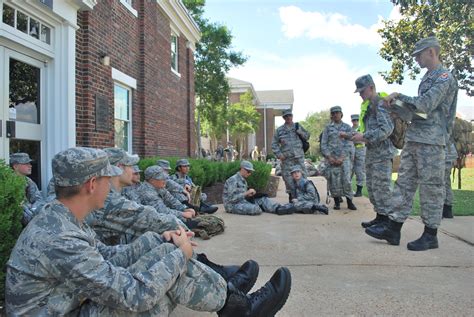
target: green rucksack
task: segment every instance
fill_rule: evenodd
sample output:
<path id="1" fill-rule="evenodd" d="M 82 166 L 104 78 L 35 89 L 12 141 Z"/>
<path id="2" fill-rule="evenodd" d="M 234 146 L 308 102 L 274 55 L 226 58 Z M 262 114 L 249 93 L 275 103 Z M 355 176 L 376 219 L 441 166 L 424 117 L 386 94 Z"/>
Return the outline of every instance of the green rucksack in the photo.
<path id="1" fill-rule="evenodd" d="M 472 124 L 465 120 L 456 117 L 455 119 L 452 138 L 453 138 L 458 156 L 461 159 L 471 152 L 471 140 Z"/>
<path id="2" fill-rule="evenodd" d="M 195 233 L 196 237 L 200 237 L 204 240 L 208 240 L 211 237 L 219 234 L 224 232 L 225 228 L 224 221 L 220 218 L 216 216 L 208 214 L 202 214 L 204 215 L 199 215 L 191 220 L 196 224 L 191 230 Z"/>

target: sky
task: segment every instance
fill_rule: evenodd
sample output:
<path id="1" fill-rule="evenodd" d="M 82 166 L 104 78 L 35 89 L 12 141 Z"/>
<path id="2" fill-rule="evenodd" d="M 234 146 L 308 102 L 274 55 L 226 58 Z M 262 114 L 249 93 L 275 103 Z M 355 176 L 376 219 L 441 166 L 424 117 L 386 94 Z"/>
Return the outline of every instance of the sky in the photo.
<path id="1" fill-rule="evenodd" d="M 295 121 L 304 120 L 308 114 L 328 109 L 335 105 L 341 106 L 345 115 L 343 120 L 350 123 L 350 114 L 359 113 L 361 98 L 355 92 L 355 78 L 365 74 L 371 74 L 375 82 L 378 91 L 399 92 L 409 95 L 417 95 L 418 84 L 423 73 L 415 80 L 405 80 L 402 85 L 388 85 L 378 73 L 390 69 L 390 64 L 377 54 L 382 42 L 376 30 L 382 26 L 382 19 L 396 19 L 400 17 L 398 9 L 388 0 L 313 0 L 295 1 L 273 0 L 206 0 L 205 15 L 210 21 L 227 25 L 233 36 L 233 49 L 241 52 L 249 58 L 243 66 L 231 69 L 228 76 L 253 83 L 255 90 L 294 89 L 294 101 L 293 112 Z M 474 118 L 474 100 L 460 90 L 458 101 L 458 110 L 462 115 Z"/>

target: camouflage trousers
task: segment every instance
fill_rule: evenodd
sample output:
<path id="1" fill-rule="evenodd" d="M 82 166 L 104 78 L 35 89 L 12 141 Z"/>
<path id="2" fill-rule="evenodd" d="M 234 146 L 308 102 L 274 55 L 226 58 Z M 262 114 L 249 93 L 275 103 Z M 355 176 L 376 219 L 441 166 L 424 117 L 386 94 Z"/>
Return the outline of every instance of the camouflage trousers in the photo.
<path id="1" fill-rule="evenodd" d="M 281 171 L 282 177 L 284 181 L 287 193 L 291 193 L 294 185 L 293 184 L 293 179 L 291 175 L 291 171 L 295 166 L 299 167 L 302 171 L 303 177 L 307 177 L 307 173 L 306 168 L 304 162 L 304 157 L 299 157 L 297 158 L 288 158 L 282 161 L 281 164 Z"/>
<path id="2" fill-rule="evenodd" d="M 351 199 L 353 198 L 353 194 L 351 186 L 350 178 L 351 166 L 351 162 L 349 158 L 345 158 L 342 165 L 338 166 L 330 165 L 327 172 L 327 179 L 330 193 L 332 197 L 341 197 L 345 196 Z"/>
<path id="3" fill-rule="evenodd" d="M 363 186 L 364 183 L 366 178 L 366 168 L 365 163 L 366 151 L 366 147 L 364 146 L 362 147 L 356 147 L 355 149 L 355 153 L 352 170 L 351 176 L 351 180 L 354 174 L 356 175 L 356 184 L 359 186 Z"/>
<path id="4" fill-rule="evenodd" d="M 390 218 L 397 222 L 404 222 L 411 213 L 414 195 L 419 185 L 419 190 L 421 213 L 421 217 L 424 224 L 428 227 L 433 228 L 437 228 L 440 224 L 445 193 L 445 151 L 443 146 L 424 144 L 416 142 L 407 142 L 402 150 L 398 178 L 395 184 L 392 196 Z"/>
<path id="5" fill-rule="evenodd" d="M 388 215 L 390 208 L 390 204 L 392 196 L 391 176 L 392 174 L 392 160 L 383 160 L 385 161 L 373 162 L 366 162 L 366 184 L 370 201 L 374 207 L 375 212 L 382 215 Z"/>
<path id="6" fill-rule="evenodd" d="M 254 202 L 246 201 L 241 202 L 236 204 L 226 205 L 225 208 L 226 212 L 235 214 L 246 215 L 260 215 L 262 212 L 275 213 L 277 208 L 281 205 L 266 197 L 254 198 Z"/>
<path id="7" fill-rule="evenodd" d="M 453 194 L 451 186 L 451 176 L 450 178 L 453 162 L 451 162 L 447 161 L 445 165 L 445 195 L 444 204 L 447 205 L 452 206 L 453 204 Z"/>
<path id="8" fill-rule="evenodd" d="M 215 312 L 220 310 L 224 306 L 227 295 L 227 285 L 224 279 L 217 273 L 209 267 L 192 258 L 188 262 L 184 272 L 171 285 L 167 284 L 163 285 L 164 290 L 163 295 L 158 301 L 150 310 L 141 312 L 133 312 L 121 310 L 111 306 L 107 306 L 96 303 L 92 301 L 88 302 L 81 307 L 80 316 L 169 316 L 178 303 L 193 310 L 200 311 Z M 122 267 L 133 273 L 142 272 L 146 272 L 151 265 L 162 259 L 166 262 L 171 258 L 166 256 L 177 248 L 172 244 L 161 242 L 158 234 L 148 232 L 130 244 L 130 248 L 123 253 L 108 260 L 116 266 Z M 162 273 L 164 277 L 168 274 L 164 269 Z M 153 297 L 161 294 L 149 294 Z"/>

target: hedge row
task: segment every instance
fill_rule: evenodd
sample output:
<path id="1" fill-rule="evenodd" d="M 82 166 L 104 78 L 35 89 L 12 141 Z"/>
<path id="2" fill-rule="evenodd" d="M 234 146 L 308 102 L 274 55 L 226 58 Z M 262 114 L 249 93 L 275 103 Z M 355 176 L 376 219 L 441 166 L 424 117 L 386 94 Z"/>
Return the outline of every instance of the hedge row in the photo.
<path id="1" fill-rule="evenodd" d="M 219 162 L 209 161 L 205 159 L 188 159 L 191 166 L 189 174 L 194 183 L 203 187 L 207 187 L 219 182 L 223 182 L 236 173 L 240 168 L 240 161 L 230 162 Z M 271 165 L 258 161 L 254 161 L 253 164 L 255 171 L 247 180 L 249 187 L 253 188 L 260 192 L 265 190 L 271 173 Z M 176 162 L 179 158 L 171 157 L 172 158 L 154 157 L 142 159 L 139 163 L 139 167 L 143 171 L 148 167 L 156 164 L 157 159 L 165 159 L 169 161 L 173 170 L 169 173 L 174 173 Z"/>
<path id="2" fill-rule="evenodd" d="M 18 237 L 22 230 L 21 220 L 23 213 L 21 205 L 24 197 L 26 183 L 24 178 L 17 176 L 10 167 L 0 160 L 0 234 L 1 238 L 0 247 L 0 303 L 4 301 L 4 292 L 6 269 L 6 263 L 15 244 Z"/>

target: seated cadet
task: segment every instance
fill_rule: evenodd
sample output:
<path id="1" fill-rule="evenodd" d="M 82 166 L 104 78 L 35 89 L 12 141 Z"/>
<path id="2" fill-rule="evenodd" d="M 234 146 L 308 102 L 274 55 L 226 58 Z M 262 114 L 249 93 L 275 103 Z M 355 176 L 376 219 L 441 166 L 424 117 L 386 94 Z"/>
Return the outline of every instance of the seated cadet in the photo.
<path id="1" fill-rule="evenodd" d="M 305 214 L 312 213 L 319 211 L 327 215 L 328 213 L 328 207 L 320 203 L 320 197 L 318 192 L 315 186 L 312 181 L 307 179 L 303 175 L 300 167 L 296 166 L 290 172 L 293 180 L 292 193 L 292 202 L 295 206 L 296 212 Z"/>
<path id="2" fill-rule="evenodd" d="M 190 203 L 191 199 L 190 193 L 180 184 L 173 180 L 170 174 L 171 169 L 169 161 L 162 159 L 156 161 L 156 165 L 160 166 L 168 175 L 166 183 L 166 188 L 176 199 L 182 203 L 187 205 L 192 208 Z"/>
<path id="3" fill-rule="evenodd" d="M 160 234 L 167 230 L 172 230 L 177 229 L 179 225 L 185 226 L 179 219 L 172 215 L 168 215 L 159 213 L 153 208 L 149 206 L 144 206 L 125 198 L 121 193 L 123 187 L 131 185 L 133 172 L 133 167 L 138 161 L 138 157 L 130 155 L 122 149 L 114 148 L 105 149 L 115 173 L 111 178 L 111 182 L 110 191 L 107 196 L 104 207 L 95 211 L 86 217 L 86 221 L 94 230 L 97 234 L 99 240 L 109 245 L 122 244 L 130 243 L 147 231 L 151 231 Z"/>
<path id="4" fill-rule="evenodd" d="M 77 147 L 60 152 L 53 158 L 52 166 L 57 199 L 45 206 L 44 211 L 36 216 L 20 235 L 7 264 L 6 289 L 6 311 L 8 316 L 90 316 L 94 315 L 111 316 L 167 316 L 179 304 L 194 310 L 216 312 L 220 316 L 273 316 L 285 303 L 291 289 L 291 274 L 287 268 L 279 268 L 267 283 L 257 292 L 247 295 L 240 289 L 248 289 L 246 272 L 240 271 L 227 282 L 212 269 L 193 259 L 193 243 L 183 228 L 159 234 L 148 232 L 129 245 L 106 246 L 96 239 L 94 233 L 84 222 L 84 218 L 94 210 L 103 208 L 105 199 L 109 192 L 110 175 L 114 175 L 105 152 L 101 150 Z"/>
<path id="5" fill-rule="evenodd" d="M 211 214 L 217 211 L 218 207 L 210 205 L 206 203 L 207 198 L 206 194 L 201 192 L 201 188 L 193 183 L 192 178 L 188 175 L 190 168 L 190 162 L 186 159 L 179 159 L 176 164 L 176 173 L 170 177 L 179 184 L 183 186 L 191 195 L 191 204 L 195 206 L 199 206 L 199 212 L 204 213 Z"/>
<path id="6" fill-rule="evenodd" d="M 279 215 L 291 214 L 296 211 L 292 204 L 281 205 L 273 201 L 267 197 L 255 197 L 256 193 L 255 189 L 248 189 L 246 178 L 248 178 L 254 170 L 251 162 L 243 160 L 240 164 L 240 169 L 237 173 L 226 180 L 223 192 L 223 199 L 225 211 L 231 213 L 246 215 L 260 215 L 262 212 L 275 213 Z"/>
<path id="7" fill-rule="evenodd" d="M 133 166 L 132 184 L 123 188 L 122 193 L 122 195 L 128 199 L 133 201 L 137 201 L 138 197 L 136 192 L 141 183 L 140 180 L 140 173 L 141 171 L 137 164 Z"/>
<path id="8" fill-rule="evenodd" d="M 41 193 L 34 181 L 27 176 L 31 175 L 32 169 L 31 161 L 32 161 L 27 153 L 12 153 L 9 158 L 10 165 L 17 175 L 25 178 L 26 182 L 25 195 L 26 200 L 23 204 L 23 216 L 22 223 L 25 227 L 31 219 L 38 214 L 45 202 Z"/>
<path id="9" fill-rule="evenodd" d="M 144 176 L 145 176 L 145 180 L 138 189 L 137 192 L 139 199 L 139 203 L 145 205 L 154 207 L 159 213 L 161 213 L 173 215 L 183 221 L 190 219 L 196 216 L 195 210 L 186 206 L 178 201 L 165 189 L 167 178 L 168 177 L 162 168 L 156 165 L 154 165 L 145 169 Z"/>

